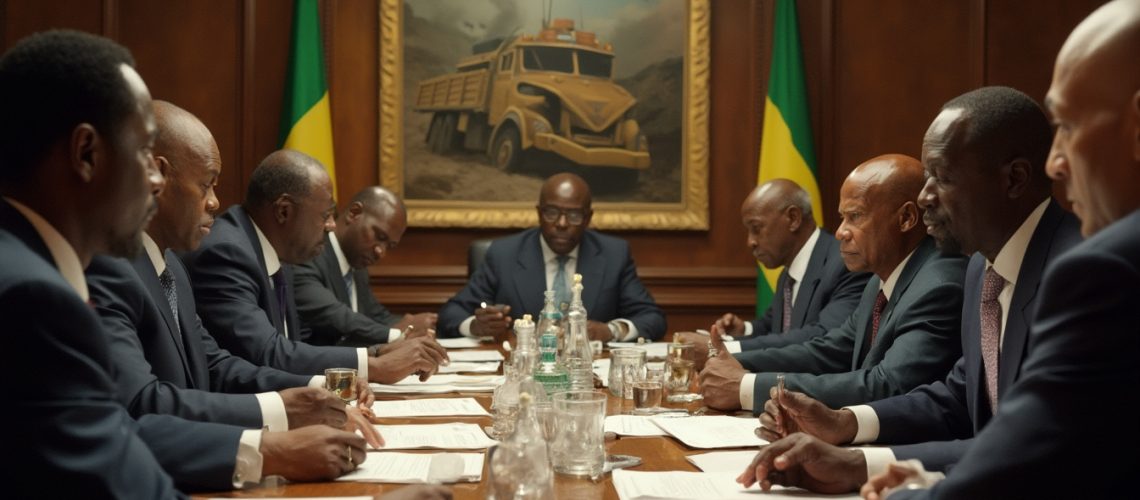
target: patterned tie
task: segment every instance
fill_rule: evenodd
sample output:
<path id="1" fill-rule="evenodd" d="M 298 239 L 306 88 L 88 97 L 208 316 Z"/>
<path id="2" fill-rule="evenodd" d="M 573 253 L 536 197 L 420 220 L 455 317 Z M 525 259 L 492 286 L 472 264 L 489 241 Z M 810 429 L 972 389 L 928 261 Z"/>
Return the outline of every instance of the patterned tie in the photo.
<path id="1" fill-rule="evenodd" d="M 343 277 L 348 297 L 352 298 L 351 297 L 354 292 L 354 285 L 353 270 L 351 269 L 345 273 Z"/>
<path id="2" fill-rule="evenodd" d="M 172 312 L 176 328 L 180 334 L 181 330 L 179 320 L 179 314 L 177 294 L 175 283 L 175 279 L 169 267 L 167 267 L 159 276 L 159 281 L 168 304 Z"/>
<path id="3" fill-rule="evenodd" d="M 1007 282 L 991 266 L 985 273 L 982 287 L 980 309 L 981 335 L 981 345 L 986 381 L 986 386 L 992 411 L 996 414 L 997 408 L 1001 318 L 1001 306 L 997 298 Z"/>
<path id="4" fill-rule="evenodd" d="M 881 289 L 877 296 L 872 313 L 872 333 L 870 339 L 871 346 L 873 345 L 879 329 L 881 315 L 887 304 L 887 298 Z"/>
<path id="5" fill-rule="evenodd" d="M 279 307 L 279 312 L 282 326 L 286 325 L 286 286 L 283 267 L 271 276 L 273 285 L 275 292 L 277 303 Z M 284 329 L 281 333 L 287 335 Z"/>
<path id="6" fill-rule="evenodd" d="M 793 287 L 796 280 L 790 276 L 787 276 L 783 292 L 783 308 L 782 327 L 781 332 L 786 332 L 790 329 L 793 304 Z"/>
<path id="7" fill-rule="evenodd" d="M 562 305 L 570 303 L 570 295 L 569 288 L 567 283 L 565 266 L 569 259 L 569 255 L 557 255 L 558 267 L 554 280 L 553 287 L 555 291 L 555 303 L 561 309 Z"/>

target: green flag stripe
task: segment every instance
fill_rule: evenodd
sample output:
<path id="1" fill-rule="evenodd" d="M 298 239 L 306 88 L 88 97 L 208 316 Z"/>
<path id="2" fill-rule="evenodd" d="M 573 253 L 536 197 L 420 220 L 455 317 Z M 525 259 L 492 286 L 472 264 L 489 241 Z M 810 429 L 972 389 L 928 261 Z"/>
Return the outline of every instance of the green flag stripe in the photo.
<path id="1" fill-rule="evenodd" d="M 768 94 L 774 105 L 779 108 L 790 130 L 794 144 L 813 174 L 817 174 L 817 165 L 814 153 L 814 149 L 801 48 L 794 0 L 779 0 L 776 9 Z"/>
<path id="2" fill-rule="evenodd" d="M 295 3 L 289 61 L 286 78 L 286 95 L 282 117 L 280 141 L 284 142 L 293 126 L 320 100 L 327 90 L 322 41 L 320 34 L 318 0 L 296 0 Z"/>
<path id="3" fill-rule="evenodd" d="M 773 291 L 764 276 L 763 273 L 758 271 L 758 275 L 756 287 L 757 300 L 756 301 L 756 317 L 762 317 L 766 312 L 773 299 Z"/>

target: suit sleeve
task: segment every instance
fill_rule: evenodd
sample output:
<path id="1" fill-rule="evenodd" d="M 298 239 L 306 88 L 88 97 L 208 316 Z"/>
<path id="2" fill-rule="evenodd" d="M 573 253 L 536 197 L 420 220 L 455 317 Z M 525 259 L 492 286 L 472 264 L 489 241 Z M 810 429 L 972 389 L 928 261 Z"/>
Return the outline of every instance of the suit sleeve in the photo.
<path id="1" fill-rule="evenodd" d="M 767 335 L 741 340 L 741 350 L 760 349 L 800 344 L 825 334 L 833 329 L 840 327 L 854 314 L 859 303 L 864 289 L 870 277 L 870 273 L 857 273 L 849 272 L 844 269 L 840 273 L 836 286 L 831 291 L 827 302 L 820 310 L 816 321 L 778 335 Z M 771 321 L 772 308 L 764 317 Z"/>
<path id="2" fill-rule="evenodd" d="M 439 312 L 437 321 L 438 333 L 439 337 L 460 337 L 459 326 L 467 318 L 471 316 L 482 301 L 493 301 L 497 295 L 496 291 L 499 286 L 499 274 L 496 268 L 497 260 L 492 257 L 495 253 L 500 242 L 496 241 L 491 244 L 485 256 L 484 262 L 474 273 L 470 278 L 464 288 L 446 302 Z"/>
<path id="3" fill-rule="evenodd" d="M 255 365 L 244 359 L 233 355 L 219 346 L 216 341 L 205 329 L 200 318 L 195 315 L 194 323 L 197 336 L 201 341 L 204 355 L 210 376 L 211 391 L 229 393 L 255 393 L 277 391 L 289 388 L 307 386 L 312 376 L 294 374 L 273 368 Z"/>
<path id="4" fill-rule="evenodd" d="M 626 245 L 624 255 L 624 260 L 620 273 L 620 284 L 621 296 L 618 311 L 618 317 L 630 320 L 638 328 L 639 336 L 653 340 L 659 340 L 663 338 L 665 333 L 665 317 L 663 312 L 646 289 L 638 277 L 637 269 Z"/>
<path id="5" fill-rule="evenodd" d="M 221 345 L 232 353 L 259 365 L 269 366 L 297 374 L 313 375 L 322 374 L 325 368 L 344 366 L 353 367 L 359 364 L 355 348 L 328 346 L 314 346 L 287 338 L 276 330 L 273 323 L 259 304 L 259 284 L 255 278 L 260 272 L 256 260 L 242 254 L 235 244 L 222 241 L 204 247 L 187 259 L 187 265 L 194 283 L 194 293 L 201 317 L 207 329 Z"/>
<path id="6" fill-rule="evenodd" d="M 167 415 L 145 415 L 138 420 L 139 435 L 152 451 L 160 464 L 173 477 L 178 488 L 193 491 L 224 491 L 233 489 L 233 476 L 235 471 L 241 428 L 217 423 L 193 422 Z"/>
<path id="7" fill-rule="evenodd" d="M 327 287 L 319 269 L 319 258 L 295 267 L 294 286 L 296 301 L 296 306 L 302 322 L 315 338 L 314 343 L 329 345 L 339 344 L 343 339 L 351 339 L 356 343 L 367 345 L 386 342 L 388 337 L 388 325 L 382 324 L 367 316 L 353 311 L 351 307 L 337 299 L 336 295 Z"/>
<path id="8" fill-rule="evenodd" d="M 774 316 L 775 308 L 779 306 L 779 301 L 773 300 L 763 315 L 753 319 L 752 324 L 753 325 L 752 336 L 741 340 L 741 347 L 746 350 L 753 348 L 756 340 L 771 335 Z"/>

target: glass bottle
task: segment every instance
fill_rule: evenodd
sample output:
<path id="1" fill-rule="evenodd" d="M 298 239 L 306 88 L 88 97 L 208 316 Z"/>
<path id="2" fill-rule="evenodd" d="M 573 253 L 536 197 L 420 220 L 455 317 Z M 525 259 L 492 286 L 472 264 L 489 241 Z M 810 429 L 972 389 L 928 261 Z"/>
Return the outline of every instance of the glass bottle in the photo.
<path id="1" fill-rule="evenodd" d="M 540 314 L 539 324 L 537 326 L 537 334 L 540 336 L 549 331 L 554 333 L 556 341 L 556 356 L 560 356 L 563 348 L 563 343 L 562 314 L 555 302 L 556 291 L 547 289 L 544 293 L 544 307 Z"/>
<path id="2" fill-rule="evenodd" d="M 530 314 L 524 314 L 522 318 L 514 322 L 514 328 L 517 346 L 511 353 L 510 365 L 520 374 L 532 375 L 539 361 L 539 354 L 535 334 L 535 325 Z"/>
<path id="3" fill-rule="evenodd" d="M 517 429 L 508 439 L 494 449 L 490 465 L 492 480 L 489 497 L 499 500 L 515 499 L 520 500 L 529 499 L 542 500 L 554 498 L 553 483 L 553 470 L 548 457 L 547 444 L 534 410 L 533 399 L 529 393 L 523 393 L 519 395 L 520 411 Z"/>
<path id="4" fill-rule="evenodd" d="M 593 354 L 590 346 L 587 328 L 587 313 L 582 302 L 581 296 L 583 288 L 581 274 L 575 274 L 572 289 L 572 299 L 568 312 L 569 335 L 563 357 L 563 361 L 569 373 L 571 390 L 589 391 L 594 389 L 593 376 Z"/>
<path id="5" fill-rule="evenodd" d="M 569 376 L 565 367 L 557 360 L 557 340 L 553 328 L 548 328 L 542 335 L 540 339 L 539 348 L 541 358 L 533 378 L 544 387 L 547 396 L 568 390 L 569 386 Z"/>
<path id="6" fill-rule="evenodd" d="M 504 383 L 494 389 L 491 406 L 492 414 L 492 429 L 496 439 L 501 440 L 509 436 L 514 432 L 518 415 L 520 381 L 519 372 L 507 364 L 504 368 L 505 377 Z"/>

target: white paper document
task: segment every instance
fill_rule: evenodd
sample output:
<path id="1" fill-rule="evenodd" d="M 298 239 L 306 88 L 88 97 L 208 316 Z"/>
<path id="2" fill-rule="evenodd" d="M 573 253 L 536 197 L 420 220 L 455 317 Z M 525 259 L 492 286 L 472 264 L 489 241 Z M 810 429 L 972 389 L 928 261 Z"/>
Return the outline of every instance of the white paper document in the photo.
<path id="1" fill-rule="evenodd" d="M 740 418 L 728 416 L 713 416 L 679 417 L 658 416 L 653 418 L 653 422 L 669 434 L 690 447 L 699 448 L 723 448 L 757 446 L 769 443 L 756 436 L 754 431 L 759 425 L 757 418 Z"/>
<path id="2" fill-rule="evenodd" d="M 462 362 L 485 362 L 504 361 L 504 357 L 498 350 L 461 350 L 457 351 L 448 351 L 448 357 L 453 362 L 459 361 Z"/>
<path id="3" fill-rule="evenodd" d="M 473 362 L 453 361 L 446 365 L 440 365 L 438 373 L 442 374 L 459 373 L 497 373 L 500 366 L 500 362 Z"/>
<path id="4" fill-rule="evenodd" d="M 487 416 L 491 415 L 473 398 L 433 398 L 431 399 L 412 399 L 396 401 L 374 401 L 372 408 L 373 413 L 379 418 L 400 417 L 429 417 L 452 416 Z"/>
<path id="5" fill-rule="evenodd" d="M 439 344 L 446 349 L 478 348 L 481 345 L 478 339 L 467 337 L 460 337 L 458 338 L 438 338 L 436 339 Z"/>
<path id="6" fill-rule="evenodd" d="M 433 448 L 438 449 L 483 449 L 498 443 L 489 438 L 478 424 L 470 423 L 448 423 L 446 424 L 400 425 L 373 425 L 386 442 L 381 450 Z"/>
<path id="7" fill-rule="evenodd" d="M 651 416 L 629 415 L 610 415 L 605 418 L 604 427 L 604 432 L 612 432 L 622 436 L 664 436 L 668 434 L 653 422 Z"/>
<path id="8" fill-rule="evenodd" d="M 714 498 L 736 500 L 750 500 L 788 498 L 805 499 L 859 499 L 858 494 L 844 495 L 823 495 L 811 493 L 801 489 L 773 486 L 772 491 L 764 492 L 756 485 L 746 489 L 736 482 L 737 472 L 728 473 L 686 472 L 681 471 L 659 472 L 633 471 L 624 469 L 613 470 L 613 484 L 621 500 L 656 499 L 705 499 Z"/>
<path id="9" fill-rule="evenodd" d="M 611 350 L 617 348 L 637 348 L 644 349 L 647 354 L 647 359 L 654 360 L 663 360 L 667 355 L 667 342 L 639 344 L 635 342 L 610 342 L 608 345 Z"/>
<path id="10" fill-rule="evenodd" d="M 412 375 L 394 384 L 383 384 L 371 383 L 370 386 L 374 393 L 382 393 L 386 394 L 397 393 L 432 394 L 455 392 L 490 392 L 503 383 L 503 377 L 499 375 L 471 375 L 437 374 L 422 383 L 416 375 Z"/>
<path id="11" fill-rule="evenodd" d="M 600 380 L 603 387 L 608 387 L 609 379 L 610 359 L 607 358 L 594 359 L 592 366 L 594 375 Z"/>
<path id="12" fill-rule="evenodd" d="M 378 482 L 393 483 L 419 483 L 436 482 L 443 483 L 466 482 L 477 482 L 481 480 L 485 453 L 428 453 L 373 452 L 368 454 L 367 459 L 355 470 L 335 480 L 340 481 Z"/>
<path id="13" fill-rule="evenodd" d="M 757 450 L 747 450 L 745 451 L 732 451 L 712 452 L 685 456 L 688 461 L 703 471 L 708 472 L 732 472 L 741 473 L 752 464 L 751 462 L 758 452 Z"/>

